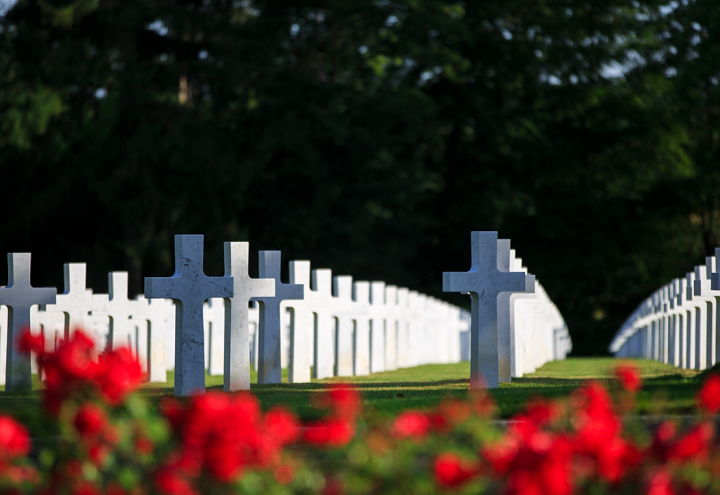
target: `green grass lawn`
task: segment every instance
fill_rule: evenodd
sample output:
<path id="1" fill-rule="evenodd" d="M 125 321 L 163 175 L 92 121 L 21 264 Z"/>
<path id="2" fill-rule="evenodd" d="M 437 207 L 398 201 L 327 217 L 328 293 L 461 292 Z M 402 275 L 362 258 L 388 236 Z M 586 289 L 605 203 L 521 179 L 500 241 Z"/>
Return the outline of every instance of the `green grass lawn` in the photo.
<path id="1" fill-rule="evenodd" d="M 361 389 L 366 406 L 381 414 L 395 413 L 407 409 L 433 407 L 445 396 L 466 397 L 468 392 L 469 362 L 449 365 L 428 365 L 377 374 L 365 377 L 332 378 L 305 384 L 252 385 L 252 392 L 256 394 L 265 409 L 281 404 L 291 408 L 304 418 L 313 418 L 317 413 L 310 405 L 310 395 L 324 388 L 324 383 L 351 382 Z M 533 373 L 491 391 L 498 405 L 500 417 L 507 418 L 520 411 L 528 399 L 538 395 L 553 398 L 566 397 L 587 379 L 606 380 L 612 378 L 612 369 L 620 362 L 612 358 L 574 358 L 569 360 L 548 363 Z M 684 414 L 693 412 L 694 396 L 700 384 L 698 372 L 680 369 L 646 360 L 631 360 L 640 369 L 644 380 L 643 390 L 638 394 L 638 406 L 640 414 Z M 34 376 L 34 390 L 26 393 L 0 393 L 0 412 L 21 418 L 29 416 L 39 407 L 40 384 Z M 170 372 L 166 384 L 146 384 L 139 392 L 156 404 L 162 397 L 172 395 L 174 374 Z M 222 390 L 222 376 L 206 376 L 207 390 Z M 283 380 L 287 381 L 287 372 L 283 371 Z M 258 380 L 253 372 L 252 381 Z"/>

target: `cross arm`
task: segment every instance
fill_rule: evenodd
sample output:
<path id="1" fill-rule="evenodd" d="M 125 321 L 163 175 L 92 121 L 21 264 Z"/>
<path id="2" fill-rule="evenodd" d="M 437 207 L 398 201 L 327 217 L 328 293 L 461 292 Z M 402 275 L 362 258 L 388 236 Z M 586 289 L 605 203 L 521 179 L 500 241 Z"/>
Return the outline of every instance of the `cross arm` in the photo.
<path id="1" fill-rule="evenodd" d="M 211 290 L 208 290 L 208 294 L 206 295 L 206 299 L 213 298 L 232 298 L 234 295 L 234 281 L 233 277 L 208 277 L 207 280 L 208 284 L 213 286 Z"/>
<path id="2" fill-rule="evenodd" d="M 447 272 L 443 273 L 443 292 L 474 292 L 473 290 L 468 288 L 472 283 L 473 278 L 477 276 L 475 271 L 468 272 Z"/>
<path id="3" fill-rule="evenodd" d="M 144 284 L 144 291 L 146 299 L 154 299 L 158 298 L 165 299 L 180 299 L 178 296 L 181 283 L 180 277 L 175 275 L 171 277 L 146 277 Z"/>

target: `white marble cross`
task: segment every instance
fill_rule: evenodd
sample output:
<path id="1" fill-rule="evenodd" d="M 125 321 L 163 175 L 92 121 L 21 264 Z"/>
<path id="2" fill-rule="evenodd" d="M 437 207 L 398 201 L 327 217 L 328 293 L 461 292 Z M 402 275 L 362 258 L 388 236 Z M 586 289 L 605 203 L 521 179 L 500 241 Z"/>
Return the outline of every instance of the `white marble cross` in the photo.
<path id="1" fill-rule="evenodd" d="M 289 342 L 291 330 L 291 317 L 292 317 L 290 308 L 286 306 L 287 302 L 286 300 L 281 307 L 281 369 L 288 369 L 289 365 Z"/>
<path id="2" fill-rule="evenodd" d="M 95 311 L 86 316 L 86 333 L 94 340 L 96 349 L 101 350 L 107 349 L 109 345 L 109 330 L 110 320 L 106 311 Z M 87 292 L 92 293 L 92 289 L 87 289 Z M 109 295 L 105 294 L 103 297 L 107 299 Z"/>
<path id="3" fill-rule="evenodd" d="M 692 320 L 692 325 L 688 330 L 694 334 L 692 338 L 695 344 L 693 352 L 693 359 L 694 369 L 699 370 L 704 370 L 707 366 L 707 345 L 708 341 L 707 337 L 708 323 L 707 301 L 703 298 L 694 295 L 695 275 L 695 271 L 686 273 L 686 300 L 689 306 L 688 311 L 693 313 L 690 317 Z"/>
<path id="4" fill-rule="evenodd" d="M 310 308 L 310 300 L 314 297 L 310 288 L 311 270 L 311 264 L 309 260 L 289 261 L 289 284 L 303 285 L 303 299 L 289 300 L 283 303 L 283 307 L 289 307 L 291 314 L 290 326 L 288 374 L 290 383 L 306 383 L 311 381 L 311 340 L 313 329 L 313 314 Z"/>
<path id="5" fill-rule="evenodd" d="M 397 356 L 398 352 L 397 348 L 399 324 L 398 287 L 391 285 L 385 287 L 386 320 L 385 359 L 385 367 L 386 371 L 392 371 L 397 369 Z"/>
<path id="6" fill-rule="evenodd" d="M 86 318 L 90 312 L 102 312 L 107 311 L 108 295 L 102 294 L 96 295 L 86 289 L 86 263 L 65 263 L 64 268 L 64 293 L 57 296 L 55 304 L 42 306 L 41 309 L 48 312 L 62 312 L 65 316 L 64 338 L 69 338 L 76 329 L 86 330 Z"/>
<path id="7" fill-rule="evenodd" d="M 353 371 L 354 328 L 356 315 L 354 310 L 356 305 L 352 299 L 353 284 L 351 276 L 337 276 L 333 278 L 333 291 L 339 307 L 345 309 L 335 313 L 337 320 L 337 333 L 335 337 L 335 353 L 334 374 L 337 376 L 353 376 Z"/>
<path id="8" fill-rule="evenodd" d="M 427 296 L 416 291 L 410 291 L 408 298 L 408 311 L 409 321 L 407 341 L 407 352 L 408 366 L 417 366 L 422 364 L 422 359 L 425 329 L 424 312 Z"/>
<path id="9" fill-rule="evenodd" d="M 302 300 L 290 301 L 286 304 L 292 309 L 289 370 L 290 383 L 310 382 L 310 364 L 312 363 L 312 377 L 320 379 L 332 377 L 334 373 L 334 354 L 337 343 L 333 346 L 335 330 L 335 317 L 341 318 L 339 312 L 346 309 L 342 298 L 333 297 L 333 284 L 332 271 L 328 269 L 311 270 L 310 261 L 291 261 L 290 266 L 290 283 L 302 285 L 304 291 Z"/>
<path id="10" fill-rule="evenodd" d="M 447 292 L 470 292 L 472 305 L 471 342 L 471 368 L 470 387 L 474 389 L 486 387 L 491 388 L 499 388 L 498 329 L 497 325 L 498 303 L 497 296 L 503 292 L 528 292 L 533 290 L 534 278 L 530 279 L 533 285 L 528 284 L 525 273 L 514 273 L 502 272 L 498 269 L 497 250 L 497 232 L 472 232 L 472 269 L 465 273 L 455 273 L 447 272 L 443 274 L 443 290 Z"/>
<path id="11" fill-rule="evenodd" d="M 370 283 L 370 304 L 369 308 L 370 324 L 370 373 L 385 372 L 385 345 L 386 341 L 385 328 L 386 317 L 385 296 L 385 282 L 379 281 L 375 281 Z"/>
<path id="12" fill-rule="evenodd" d="M 143 371 L 147 373 L 150 368 L 150 361 L 152 345 L 150 341 L 151 339 L 151 331 L 149 327 L 150 311 L 149 300 L 145 298 L 143 294 L 138 294 L 134 300 L 137 304 L 138 311 L 134 314 L 130 315 L 129 326 L 130 330 L 129 339 L 131 344 L 131 348 L 141 364 Z"/>
<path id="13" fill-rule="evenodd" d="M 258 371 L 258 346 L 259 340 L 258 336 L 259 318 L 259 303 L 256 301 L 250 301 L 248 311 L 248 322 L 250 337 L 251 361 L 254 370 Z M 309 374 L 309 367 L 308 372 Z"/>
<path id="14" fill-rule="evenodd" d="M 252 298 L 260 303 L 260 318 L 258 330 L 259 343 L 258 348 L 258 384 L 281 383 L 281 302 L 290 299 L 303 299 L 303 286 L 296 284 L 285 284 L 281 282 L 281 251 L 260 251 L 259 274 L 260 278 L 275 279 L 275 297 L 258 297 Z"/>
<path id="15" fill-rule="evenodd" d="M 364 376 L 370 374 L 370 319 L 369 315 L 370 307 L 370 282 L 364 281 L 355 281 L 353 284 L 353 299 L 357 306 L 360 312 L 355 319 L 355 339 L 354 362 L 354 376 Z"/>
<path id="16" fill-rule="evenodd" d="M 276 281 L 271 278 L 266 278 L 261 274 L 260 279 L 254 279 L 248 276 L 249 252 L 249 242 L 225 242 L 224 247 L 224 256 L 225 276 L 233 278 L 233 296 L 225 303 L 224 352 L 224 391 L 250 390 L 250 379 L 251 357 L 251 338 L 249 330 L 249 301 L 255 297 L 274 297 L 276 293 L 275 285 Z M 263 257 L 261 254 L 261 271 L 265 272 L 262 265 Z M 255 339 L 259 337 L 256 332 Z"/>
<path id="17" fill-rule="evenodd" d="M 705 328 L 701 328 L 701 333 L 698 341 L 705 345 L 699 345 L 700 351 L 704 351 L 697 361 L 700 365 L 699 369 L 703 369 L 711 367 L 717 362 L 717 347 L 718 343 L 717 334 L 717 317 L 720 299 L 720 291 L 713 291 L 711 288 L 711 278 L 713 271 L 714 257 L 707 257 L 705 266 L 695 266 L 695 275 L 693 297 L 703 301 L 705 304 L 701 306 L 701 313 L 699 321 L 705 322 Z"/>
<path id="18" fill-rule="evenodd" d="M 680 346 L 682 354 L 681 360 L 681 364 L 684 369 L 696 369 L 697 337 L 697 316 L 696 312 L 698 304 L 692 300 L 692 293 L 688 292 L 688 288 L 692 286 L 692 279 L 688 273 L 685 278 L 679 279 L 677 284 L 678 288 L 676 295 L 676 303 L 680 316 L 678 320 L 678 332 L 680 340 Z"/>
<path id="19" fill-rule="evenodd" d="M 175 395 L 181 397 L 197 394 L 204 394 L 205 386 L 204 346 L 203 337 L 203 301 L 213 297 L 222 297 L 229 298 L 233 296 L 233 277 L 208 277 L 203 272 L 203 235 L 176 235 L 175 240 L 175 272 L 173 276 L 165 278 L 149 277 L 145 279 L 145 295 L 148 299 L 163 298 L 176 300 L 175 382 Z"/>
<path id="20" fill-rule="evenodd" d="M 397 349 L 396 362 L 397 368 L 404 368 L 409 366 L 409 328 L 410 324 L 409 301 L 409 288 L 398 288 L 397 299 L 397 306 L 398 312 L 397 321 L 398 325 L 397 336 Z"/>
<path id="21" fill-rule="evenodd" d="M 311 310 L 315 315 L 315 321 L 313 353 L 313 377 L 317 379 L 332 377 L 334 373 L 334 359 L 335 315 L 337 310 L 338 298 L 332 296 L 332 271 L 328 269 L 317 269 L 312 271 L 312 291 L 309 292 L 310 296 L 309 302 Z"/>
<path id="22" fill-rule="evenodd" d="M 30 308 L 34 305 L 54 304 L 56 300 L 56 288 L 35 288 L 30 285 L 31 253 L 8 253 L 8 286 L 0 289 L 0 305 L 8 306 L 7 358 L 6 363 L 6 391 L 20 391 L 31 390 L 31 363 L 30 356 L 20 352 L 17 347 L 18 341 L 24 331 L 29 330 L 30 320 Z"/>
<path id="23" fill-rule="evenodd" d="M 8 312 L 6 306 L 0 306 L 0 385 L 5 385 L 6 377 L 6 368 L 7 346 L 8 324 Z"/>
<path id="24" fill-rule="evenodd" d="M 130 332 L 131 326 L 130 318 L 143 319 L 147 313 L 147 302 L 128 299 L 128 272 L 111 272 L 108 277 L 109 281 L 109 299 L 107 305 L 107 310 L 102 312 L 107 314 L 110 318 L 109 336 L 108 340 L 109 350 L 121 347 L 129 347 L 131 342 Z"/>
<path id="25" fill-rule="evenodd" d="M 56 350 L 59 341 L 65 338 L 65 315 L 61 312 L 51 311 L 53 312 L 41 311 L 39 305 L 32 305 L 30 312 L 30 329 L 33 334 L 42 335 L 45 340 L 45 348 L 52 351 Z M 33 360 L 31 364 L 33 374 L 38 372 L 35 354 L 31 356 Z"/>
<path id="26" fill-rule="evenodd" d="M 679 331 L 682 326 L 682 316 L 680 316 L 680 310 L 677 305 L 677 299 L 679 279 L 673 279 L 668 285 L 668 338 L 667 342 L 668 346 L 668 363 L 678 367 L 682 366 L 681 356 L 683 355 L 681 345 L 682 340 Z M 678 320 L 680 320 L 680 325 L 678 325 Z"/>
<path id="27" fill-rule="evenodd" d="M 522 332 L 523 327 L 518 320 L 518 312 L 522 311 L 524 304 L 521 300 L 528 299 L 536 299 L 535 291 L 527 293 L 512 293 L 510 299 L 510 314 L 509 325 L 510 329 L 511 365 L 511 377 L 522 377 L 525 371 L 525 360 L 524 362 L 525 348 L 529 337 Z M 521 272 L 527 274 L 527 270 L 522 265 L 522 258 L 515 258 L 515 250 L 510 250 L 510 272 Z"/>
<path id="28" fill-rule="evenodd" d="M 166 329 L 169 323 L 174 319 L 175 309 L 173 302 L 169 299 L 153 299 L 149 301 L 149 310 L 147 315 L 149 348 L 147 368 L 148 372 L 148 381 L 152 383 L 163 383 L 167 382 L 167 362 L 166 357 L 168 348 L 166 344 Z"/>
<path id="29" fill-rule="evenodd" d="M 532 286 L 532 290 L 521 293 L 506 292 L 502 293 L 498 296 L 498 342 L 499 364 L 499 379 L 501 383 L 506 382 L 511 382 L 511 378 L 513 374 L 512 366 L 515 340 L 513 334 L 513 326 L 511 322 L 512 314 L 514 307 L 514 301 L 519 297 L 527 297 L 529 293 L 534 293 L 534 285 L 529 278 L 533 276 L 526 275 L 526 286 Z M 515 272 L 513 264 L 514 260 L 514 250 L 510 250 L 510 240 L 499 240 L 497 253 L 498 257 L 498 270 L 506 272 Z"/>
<path id="30" fill-rule="evenodd" d="M 211 298 L 208 301 L 204 314 L 205 323 L 207 324 L 207 335 L 206 348 L 208 348 L 208 371 L 209 375 L 214 376 L 224 375 L 224 344 L 225 322 L 225 300 L 222 298 Z"/>

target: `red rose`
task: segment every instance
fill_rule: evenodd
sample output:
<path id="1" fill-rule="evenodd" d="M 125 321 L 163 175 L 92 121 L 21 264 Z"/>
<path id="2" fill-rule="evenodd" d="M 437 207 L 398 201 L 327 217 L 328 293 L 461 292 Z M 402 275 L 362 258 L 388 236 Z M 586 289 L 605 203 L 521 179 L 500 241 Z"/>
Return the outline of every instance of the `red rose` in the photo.
<path id="1" fill-rule="evenodd" d="M 274 408 L 265 414 L 263 423 L 265 432 L 272 437 L 281 445 L 289 444 L 297 440 L 300 434 L 296 417 L 291 413 L 279 408 Z"/>
<path id="2" fill-rule="evenodd" d="M 311 444 L 337 447 L 345 445 L 351 441 L 355 432 L 352 424 L 342 420 L 333 418 L 329 418 L 308 425 L 303 436 L 304 441 Z"/>
<path id="3" fill-rule="evenodd" d="M 458 457 L 450 453 L 443 453 L 435 460 L 434 467 L 435 478 L 437 482 L 445 486 L 452 487 L 458 486 L 470 479 L 478 471 L 475 467 L 467 463 L 462 462 Z"/>
<path id="4" fill-rule="evenodd" d="M 692 460 L 702 460 L 706 458 L 711 446 L 710 441 L 714 433 L 714 427 L 709 423 L 701 423 L 693 428 L 691 431 L 669 448 L 669 458 L 681 461 Z"/>
<path id="5" fill-rule="evenodd" d="M 107 419 L 105 413 L 101 408 L 93 404 L 84 404 L 78 411 L 74 420 L 74 424 L 80 435 L 84 437 L 96 435 L 98 433 L 107 425 Z"/>
<path id="6" fill-rule="evenodd" d="M 108 448 L 102 445 L 94 445 L 88 450 L 88 455 L 90 459 L 95 465 L 99 466 L 103 464 L 107 457 L 108 453 Z"/>
<path id="7" fill-rule="evenodd" d="M 105 399 L 112 405 L 118 405 L 124 398 L 129 393 L 139 387 L 145 377 L 139 362 L 128 348 L 119 348 L 102 355 L 99 360 L 100 372 L 97 377 L 97 382 Z"/>
<path id="8" fill-rule="evenodd" d="M 0 456 L 7 455 L 14 457 L 27 455 L 30 450 L 30 438 L 28 432 L 24 426 L 18 423 L 13 419 L 7 416 L 0 416 Z"/>
<path id="9" fill-rule="evenodd" d="M 333 411 L 336 416 L 345 419 L 354 419 L 361 410 L 361 397 L 357 389 L 350 385 L 344 384 L 330 384 L 328 387 L 328 393 Z"/>
<path id="10" fill-rule="evenodd" d="M 168 468 L 164 468 L 155 475 L 155 483 L 162 494 L 169 495 L 196 495 L 189 482 L 176 470 Z"/>
<path id="11" fill-rule="evenodd" d="M 715 414 L 720 410 L 720 375 L 713 373 L 705 380 L 702 388 L 698 393 L 696 397 L 696 402 L 699 408 L 706 413 Z"/>
<path id="12" fill-rule="evenodd" d="M 399 415 L 395 421 L 392 428 L 393 435 L 398 438 L 409 438 L 420 439 L 425 437 L 430 429 L 431 423 L 428 417 L 423 413 L 415 411 L 409 411 Z"/>
<path id="13" fill-rule="evenodd" d="M 615 370 L 615 374 L 624 389 L 629 392 L 634 393 L 640 389 L 642 384 L 639 370 L 634 365 L 628 364 L 618 365 Z"/>
<path id="14" fill-rule="evenodd" d="M 675 493 L 672 487 L 672 479 L 669 473 L 665 471 L 659 471 L 652 476 L 648 484 L 647 495 L 674 495 Z"/>
<path id="15" fill-rule="evenodd" d="M 83 483 L 76 487 L 73 491 L 73 495 L 101 495 L 101 491 L 100 488 L 93 484 L 87 482 L 83 482 Z"/>

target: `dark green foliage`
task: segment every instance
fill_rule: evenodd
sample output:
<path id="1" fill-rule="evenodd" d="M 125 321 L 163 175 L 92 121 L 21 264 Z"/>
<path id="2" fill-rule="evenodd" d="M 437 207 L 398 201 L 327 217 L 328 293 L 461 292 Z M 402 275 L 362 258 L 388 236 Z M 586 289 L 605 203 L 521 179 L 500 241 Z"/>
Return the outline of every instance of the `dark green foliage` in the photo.
<path id="1" fill-rule="evenodd" d="M 314 266 L 406 286 L 465 305 L 466 297 L 441 293 L 441 272 L 468 269 L 470 230 L 496 230 L 509 239 L 565 315 L 578 354 L 602 354 L 618 325 L 643 297 L 696 264 L 720 241 L 720 168 L 716 166 L 718 127 L 717 51 L 719 14 L 711 1 L 688 1 L 674 9 L 659 9 L 664 2 L 653 0 L 424 2 L 164 0 L 20 0 L 0 22 L 0 171 L 4 187 L 0 251 L 33 251 L 36 285 L 61 285 L 62 262 L 88 261 L 91 288 L 104 292 L 108 270 L 129 270 L 132 292 L 142 291 L 142 276 L 170 274 L 174 233 L 205 233 L 207 274 L 222 273 L 222 241 L 250 240 L 254 249 L 282 249 L 284 259 L 312 259 Z M 605 77 L 610 66 L 623 67 L 625 77 Z"/>

